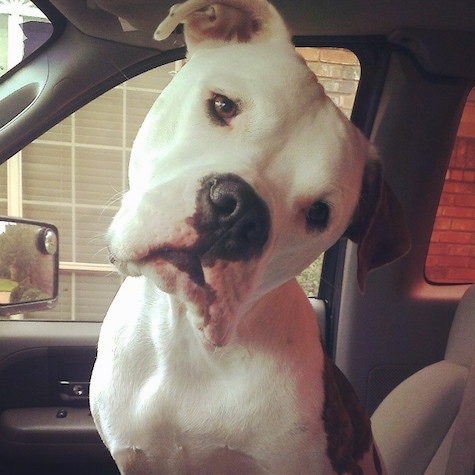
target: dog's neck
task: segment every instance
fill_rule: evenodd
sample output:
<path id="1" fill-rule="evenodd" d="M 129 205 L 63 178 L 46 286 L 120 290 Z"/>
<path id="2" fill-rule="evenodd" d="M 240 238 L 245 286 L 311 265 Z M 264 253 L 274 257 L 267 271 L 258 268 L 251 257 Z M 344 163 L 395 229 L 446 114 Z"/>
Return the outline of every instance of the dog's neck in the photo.
<path id="1" fill-rule="evenodd" d="M 316 319 L 307 298 L 295 279 L 291 279 L 260 298 L 241 321 L 237 329 L 237 334 L 240 341 L 249 343 L 263 349 L 284 351 L 286 348 L 303 345 L 310 335 L 312 340 L 319 339 L 319 330 Z"/>
<path id="2" fill-rule="evenodd" d="M 257 349 L 262 352 L 278 353 L 288 358 L 290 353 L 296 357 L 298 352 L 308 354 L 309 349 L 307 345 L 313 344 L 321 338 L 317 322 L 308 300 L 294 278 L 291 279 L 257 300 L 246 313 L 240 316 L 232 336 L 227 344 L 223 347 L 215 347 L 208 343 L 196 326 L 196 318 L 189 307 L 173 295 L 169 295 L 169 311 L 164 323 L 167 333 L 172 337 L 167 340 L 182 351 L 186 347 L 200 352 L 205 358 L 221 358 L 224 354 L 245 348 L 250 351 Z"/>

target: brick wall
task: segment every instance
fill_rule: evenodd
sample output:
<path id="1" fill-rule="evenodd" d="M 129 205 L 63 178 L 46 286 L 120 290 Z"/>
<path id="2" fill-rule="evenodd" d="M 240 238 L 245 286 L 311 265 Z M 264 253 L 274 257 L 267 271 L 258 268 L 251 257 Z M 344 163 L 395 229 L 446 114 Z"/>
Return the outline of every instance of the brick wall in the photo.
<path id="1" fill-rule="evenodd" d="M 360 76 L 360 66 L 357 57 L 350 51 L 339 48 L 298 48 L 299 52 L 307 62 L 310 68 L 317 76 L 327 94 L 340 109 L 344 112 L 347 117 L 350 117 Z"/>
<path id="2" fill-rule="evenodd" d="M 426 276 L 429 281 L 444 283 L 464 283 L 475 282 L 475 89 L 470 95 L 465 108 L 446 175 L 446 179 L 440 201 L 426 263 Z"/>

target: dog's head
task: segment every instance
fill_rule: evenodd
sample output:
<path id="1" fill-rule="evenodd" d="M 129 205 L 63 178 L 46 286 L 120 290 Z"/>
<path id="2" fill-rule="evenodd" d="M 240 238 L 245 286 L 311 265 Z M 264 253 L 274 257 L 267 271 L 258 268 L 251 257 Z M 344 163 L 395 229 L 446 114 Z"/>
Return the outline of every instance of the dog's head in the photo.
<path id="1" fill-rule="evenodd" d="M 401 210 L 381 178 L 380 167 L 368 142 L 327 97 L 314 75 L 296 52 L 282 18 L 266 0 L 221 0 L 217 3 L 204 0 L 191 0 L 172 8 L 168 17 L 156 30 L 158 40 L 170 34 L 179 23 L 183 23 L 190 59 L 158 99 L 146 118 L 134 143 L 129 168 L 129 189 L 109 230 L 110 259 L 126 274 L 148 276 L 164 291 L 175 295 L 191 309 L 196 319 L 193 323 L 213 345 L 223 345 L 228 341 L 239 319 L 262 295 L 296 275 L 344 234 L 360 244 L 360 283 L 371 268 L 389 261 L 405 252 L 407 245 L 405 230 L 399 221 Z"/>

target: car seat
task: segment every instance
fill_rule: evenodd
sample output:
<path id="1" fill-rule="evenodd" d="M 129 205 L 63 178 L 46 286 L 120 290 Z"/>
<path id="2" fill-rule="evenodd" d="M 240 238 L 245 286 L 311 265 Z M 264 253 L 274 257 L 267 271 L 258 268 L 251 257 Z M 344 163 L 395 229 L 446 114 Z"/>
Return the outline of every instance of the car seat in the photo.
<path id="1" fill-rule="evenodd" d="M 414 374 L 398 386 L 385 398 L 372 416 L 373 434 L 387 468 L 389 475 L 440 475 L 473 475 L 475 454 L 475 284 L 465 292 L 458 305 L 449 335 L 444 360 L 426 367 Z"/>

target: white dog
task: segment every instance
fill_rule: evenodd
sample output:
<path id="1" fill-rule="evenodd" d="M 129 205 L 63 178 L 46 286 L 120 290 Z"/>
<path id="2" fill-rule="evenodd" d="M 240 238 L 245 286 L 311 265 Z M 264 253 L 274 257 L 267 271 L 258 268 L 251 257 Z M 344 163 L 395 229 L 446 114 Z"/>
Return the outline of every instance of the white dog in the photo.
<path id="1" fill-rule="evenodd" d="M 167 37 L 179 23 L 184 23 L 189 60 L 160 96 L 143 123 L 133 147 L 129 172 L 130 187 L 108 233 L 111 260 L 127 277 L 104 320 L 99 342 L 98 355 L 91 381 L 91 408 L 95 423 L 122 474 L 199 473 L 383 473 L 374 444 L 367 416 L 358 404 L 348 382 L 323 353 L 317 323 L 310 304 L 293 277 L 344 234 L 359 244 L 359 280 L 361 284 L 368 270 L 402 255 L 407 249 L 406 229 L 401 224 L 401 210 L 381 178 L 380 168 L 367 141 L 324 94 L 323 89 L 293 47 L 289 33 L 277 11 L 265 0 L 190 0 L 174 7 L 155 33 L 158 40 Z"/>

